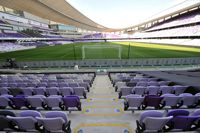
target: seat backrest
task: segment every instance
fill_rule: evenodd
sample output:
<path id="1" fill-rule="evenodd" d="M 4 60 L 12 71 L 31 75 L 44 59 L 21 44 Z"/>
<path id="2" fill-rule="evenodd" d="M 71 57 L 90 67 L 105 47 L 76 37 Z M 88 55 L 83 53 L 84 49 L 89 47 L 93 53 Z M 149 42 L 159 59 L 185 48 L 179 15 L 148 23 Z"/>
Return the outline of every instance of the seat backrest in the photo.
<path id="1" fill-rule="evenodd" d="M 168 116 L 170 117 L 147 117 L 144 119 L 145 129 L 149 131 L 150 130 L 157 131 L 158 132 L 163 129 L 166 124 L 169 120 L 173 118 L 173 116 Z"/>
<path id="2" fill-rule="evenodd" d="M 65 88 L 60 88 L 60 91 L 63 96 L 70 95 L 73 93 L 73 89 L 70 87 L 63 87 Z"/>
<path id="3" fill-rule="evenodd" d="M 151 95 L 157 95 L 158 93 L 159 87 L 157 86 L 148 86 L 147 90 L 148 88 L 148 94 Z"/>
<path id="4" fill-rule="evenodd" d="M 26 130 L 24 131 L 31 130 L 35 130 L 35 125 L 37 122 L 38 121 L 34 118 L 30 116 L 26 117 L 15 117 L 7 116 L 8 120 L 9 118 L 10 120 L 15 122 L 21 131 L 22 130 Z"/>
<path id="5" fill-rule="evenodd" d="M 83 87 L 74 87 L 73 90 L 74 90 L 74 94 L 79 96 L 83 96 L 83 94 L 85 90 L 85 88 Z"/>
<path id="6" fill-rule="evenodd" d="M 77 96 L 67 96 L 62 98 L 63 102 L 66 107 L 77 107 L 80 101 L 79 97 Z"/>
<path id="7" fill-rule="evenodd" d="M 188 116 L 189 115 L 189 111 L 181 109 L 176 109 L 178 110 L 172 110 L 167 113 L 167 116 L 174 116 L 172 117 L 181 116 Z"/>
<path id="8" fill-rule="evenodd" d="M 59 106 L 61 102 L 61 96 L 50 96 L 46 98 L 45 101 L 49 108 L 50 107 L 59 107 Z"/>
<path id="9" fill-rule="evenodd" d="M 158 107 L 161 102 L 163 98 L 164 97 L 162 97 L 155 95 L 147 95 L 149 96 L 145 96 L 144 103 L 143 104 L 147 106 L 149 106 Z"/>
<path id="10" fill-rule="evenodd" d="M 150 111 L 145 111 L 141 114 L 140 118 L 139 122 L 140 121 L 141 124 L 145 118 L 148 117 L 162 117 L 163 115 L 163 113 L 159 111 L 152 110 Z"/>
<path id="11" fill-rule="evenodd" d="M 194 121 L 200 118 L 199 116 L 177 116 L 173 118 L 173 128 L 176 129 L 181 129 L 185 131 L 190 130 L 192 125 Z"/>
<path id="12" fill-rule="evenodd" d="M 65 119 L 65 123 L 69 122 L 68 121 L 67 114 L 63 112 L 59 111 L 50 111 L 52 112 L 47 112 L 45 115 L 46 118 L 54 118 L 61 117 L 64 121 Z"/>
<path id="13" fill-rule="evenodd" d="M 144 95 L 146 88 L 147 87 L 141 86 L 137 86 L 135 87 L 134 87 L 132 91 L 134 91 L 135 94 Z"/>
<path id="14" fill-rule="evenodd" d="M 160 90 L 162 94 L 172 93 L 173 87 L 171 86 L 160 86 Z"/>
<path id="15" fill-rule="evenodd" d="M 144 99 L 144 97 L 128 97 L 127 100 L 130 108 L 131 107 L 140 107 L 141 106 Z"/>
<path id="16" fill-rule="evenodd" d="M 54 118 L 44 118 L 36 117 L 36 118 L 38 121 L 40 123 L 44 126 L 45 130 L 46 130 L 50 132 L 54 132 L 62 130 L 63 124 L 65 124 L 65 120 L 64 119 L 60 117 Z"/>
<path id="17" fill-rule="evenodd" d="M 19 113 L 19 116 L 22 117 L 28 117 L 28 116 L 36 118 L 34 117 L 42 117 L 41 113 L 37 111 L 31 110 L 26 110 L 28 111 L 23 111 Z"/>

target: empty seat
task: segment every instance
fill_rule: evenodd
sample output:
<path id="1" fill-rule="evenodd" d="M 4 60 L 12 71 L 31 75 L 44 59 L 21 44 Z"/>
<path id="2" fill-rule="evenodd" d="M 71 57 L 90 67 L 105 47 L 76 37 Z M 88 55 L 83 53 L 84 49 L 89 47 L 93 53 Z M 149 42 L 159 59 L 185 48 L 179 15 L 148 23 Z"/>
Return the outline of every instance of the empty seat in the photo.
<path id="1" fill-rule="evenodd" d="M 146 87 L 142 86 L 137 86 L 133 88 L 132 91 L 133 94 L 144 95 L 145 93 Z"/>
<path id="2" fill-rule="evenodd" d="M 40 123 L 41 123 L 43 127 L 43 131 L 46 132 L 63 132 L 63 131 L 67 133 L 71 133 L 71 129 L 70 126 L 71 122 L 72 121 L 68 120 L 66 113 L 62 112 L 55 111 L 51 112 L 47 112 L 45 115 L 46 118 L 36 117 L 39 122 Z"/>
<path id="3" fill-rule="evenodd" d="M 183 93 L 179 95 L 181 97 L 180 102 L 180 106 L 184 105 L 188 107 L 195 107 L 197 104 L 197 97 L 189 93 Z"/>
<path id="4" fill-rule="evenodd" d="M 88 93 L 90 91 L 90 87 L 89 83 L 85 82 L 81 83 L 78 83 L 79 88 L 80 87 L 84 87 L 86 91 L 87 89 Z"/>
<path id="5" fill-rule="evenodd" d="M 160 86 L 160 93 L 162 94 L 166 94 L 170 93 L 170 95 L 173 91 L 173 87 L 171 86 Z"/>
<path id="6" fill-rule="evenodd" d="M 46 97 L 45 102 L 47 106 L 47 109 L 52 110 L 50 109 L 57 108 L 61 108 L 62 102 L 61 100 L 62 96 L 54 95 L 50 95 L 52 96 Z"/>
<path id="7" fill-rule="evenodd" d="M 132 95 L 127 95 L 125 100 L 124 103 L 124 110 L 132 109 L 132 112 L 134 108 L 140 109 L 141 106 L 143 102 L 144 99 L 145 98 L 140 95 L 134 94 L 130 94 Z"/>
<path id="8" fill-rule="evenodd" d="M 35 96 L 30 96 L 26 97 L 28 104 L 28 108 L 31 109 L 37 109 L 43 107 L 41 108 L 45 108 L 45 101 L 46 97 L 43 95 L 33 95 Z"/>
<path id="9" fill-rule="evenodd" d="M 85 98 L 86 99 L 87 98 L 85 88 L 83 87 L 75 87 L 73 88 L 74 94 L 75 95 L 76 95 L 80 97 L 81 98 Z"/>
<path id="10" fill-rule="evenodd" d="M 146 92 L 148 95 L 158 95 L 159 91 L 159 86 L 148 86 Z"/>
<path id="11" fill-rule="evenodd" d="M 40 87 L 36 88 L 32 91 L 34 91 L 34 94 L 39 95 L 46 95 L 46 87 Z"/>
<path id="12" fill-rule="evenodd" d="M 62 98 L 63 102 L 62 109 L 65 110 L 69 110 L 69 108 L 74 108 L 75 107 L 79 110 L 81 110 L 81 105 L 80 98 L 77 96 L 73 95 L 71 96 L 66 96 Z"/>
<path id="13" fill-rule="evenodd" d="M 187 86 L 176 85 L 174 86 L 173 87 L 174 93 L 177 95 L 184 93 L 187 88 Z"/>
<path id="14" fill-rule="evenodd" d="M 161 103 L 163 107 L 166 106 L 170 106 L 172 108 L 178 108 L 179 106 L 179 102 L 181 97 L 177 96 L 174 94 L 164 94 L 160 96 L 164 98 L 162 99 Z"/>
<path id="15" fill-rule="evenodd" d="M 136 129 L 136 133 L 147 132 L 161 132 L 163 131 L 166 124 L 171 118 L 172 120 L 172 116 L 167 117 L 163 117 L 163 113 L 162 113 L 158 111 L 146 111 L 142 113 L 139 120 L 136 120 L 137 127 Z"/>
<path id="16" fill-rule="evenodd" d="M 66 96 L 74 94 L 73 93 L 73 89 L 70 87 L 62 87 L 59 89 L 62 96 Z"/>
<path id="17" fill-rule="evenodd" d="M 180 131 L 189 131 L 193 128 L 196 128 L 193 126 L 196 126 L 195 123 L 196 120 L 200 118 L 199 116 L 177 116 L 173 118 L 171 122 L 171 125 L 169 127 L 170 131 L 174 131 L 173 130 L 177 131 L 178 128 L 179 130 Z"/>
<path id="18" fill-rule="evenodd" d="M 78 87 L 79 86 L 78 83 L 68 83 L 68 86 L 74 88 L 74 87 Z"/>
<path id="19" fill-rule="evenodd" d="M 149 106 L 151 107 L 155 107 L 153 108 L 157 109 L 161 108 L 161 102 L 163 98 L 164 97 L 162 97 L 155 95 L 147 95 L 149 96 L 145 96 L 142 108 L 144 109 Z"/>
<path id="20" fill-rule="evenodd" d="M 36 132 L 37 130 L 35 129 L 37 129 L 36 125 L 37 127 L 37 122 L 36 117 L 41 117 L 41 114 L 39 112 L 35 111 L 34 111 L 28 110 L 30 111 L 24 111 L 20 112 L 19 117 L 8 117 L 10 120 L 11 118 L 13 125 L 14 123 L 13 127 L 15 130 L 20 131 L 26 131 L 24 132 L 31 131 Z"/>
<path id="21" fill-rule="evenodd" d="M 49 87 L 51 88 L 46 88 L 46 94 L 47 96 L 52 95 L 59 95 L 59 91 L 58 87 Z"/>
<path id="22" fill-rule="evenodd" d="M 137 82 L 136 86 L 140 86 L 147 87 L 148 86 L 148 82 L 142 81 L 138 81 L 140 82 Z"/>
<path id="23" fill-rule="evenodd" d="M 60 88 L 65 87 L 69 87 L 68 84 L 69 83 L 63 82 L 59 82 L 58 84 Z"/>
<path id="24" fill-rule="evenodd" d="M 10 99 L 8 99 L 14 96 L 10 95 L 1 95 L 0 98 L 0 108 L 3 109 L 4 109 L 10 105 Z"/>
<path id="25" fill-rule="evenodd" d="M 115 91 L 120 91 L 120 88 L 126 86 L 126 82 L 116 82 L 115 87 Z"/>
<path id="26" fill-rule="evenodd" d="M 22 90 L 23 94 L 29 96 L 33 95 L 33 87 L 28 87 L 26 88 L 22 88 Z"/>
<path id="27" fill-rule="evenodd" d="M 27 101 L 25 97 L 26 96 L 21 95 L 23 96 L 20 95 L 19 96 L 11 97 L 10 98 L 11 101 L 10 106 L 14 109 L 21 109 L 23 107 L 27 107 L 28 105 Z"/>
<path id="28" fill-rule="evenodd" d="M 119 98 L 123 98 L 128 95 L 132 93 L 131 92 L 133 88 L 131 87 L 122 87 L 119 93 Z"/>

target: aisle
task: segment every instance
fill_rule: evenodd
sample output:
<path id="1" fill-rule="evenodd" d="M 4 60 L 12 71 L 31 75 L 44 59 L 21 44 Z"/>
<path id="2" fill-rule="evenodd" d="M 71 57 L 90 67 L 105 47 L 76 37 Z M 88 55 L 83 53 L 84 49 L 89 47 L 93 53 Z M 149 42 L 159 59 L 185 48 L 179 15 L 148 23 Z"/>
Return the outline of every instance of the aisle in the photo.
<path id="1" fill-rule="evenodd" d="M 74 132 L 77 133 L 113 133 L 111 132 L 120 133 L 129 133 L 133 132 L 133 127 L 131 126 L 135 125 L 131 112 L 126 112 L 126 114 L 123 110 L 123 100 L 119 99 L 118 98 L 118 93 L 115 92 L 113 87 L 109 79 L 108 75 L 97 75 L 95 79 L 92 87 L 90 92 L 87 96 L 87 100 L 86 100 L 82 102 L 83 112 L 82 110 L 83 115 L 81 119 L 84 119 L 84 122 L 79 121 L 80 123 L 79 125 L 74 128 Z"/>

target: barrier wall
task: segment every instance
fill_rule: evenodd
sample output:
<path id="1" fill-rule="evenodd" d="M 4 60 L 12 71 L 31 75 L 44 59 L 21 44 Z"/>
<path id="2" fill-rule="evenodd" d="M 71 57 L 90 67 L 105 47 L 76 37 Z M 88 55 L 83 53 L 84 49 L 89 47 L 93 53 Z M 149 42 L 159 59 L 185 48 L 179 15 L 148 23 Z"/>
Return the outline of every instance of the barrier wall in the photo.
<path id="1" fill-rule="evenodd" d="M 22 68 L 25 66 L 29 67 L 30 68 L 43 68 L 62 67 L 66 67 L 71 68 L 69 67 L 74 67 L 74 65 L 78 65 L 81 67 L 123 67 L 142 66 L 166 66 L 185 65 L 200 65 L 200 58 L 155 58 L 151 59 L 132 59 L 128 60 L 124 59 L 123 60 L 117 59 L 99 60 L 80 60 L 54 61 L 40 61 L 22 62 L 17 62 L 17 66 Z M 4 62 L 0 62 L 0 67 L 4 66 L 7 64 Z"/>

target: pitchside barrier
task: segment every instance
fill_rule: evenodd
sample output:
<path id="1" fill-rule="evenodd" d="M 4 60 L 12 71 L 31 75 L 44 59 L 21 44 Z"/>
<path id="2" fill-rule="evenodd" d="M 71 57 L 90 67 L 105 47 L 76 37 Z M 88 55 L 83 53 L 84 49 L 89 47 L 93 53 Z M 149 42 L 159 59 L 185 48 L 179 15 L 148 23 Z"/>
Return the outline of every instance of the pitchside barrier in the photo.
<path id="1" fill-rule="evenodd" d="M 16 62 L 18 67 L 23 68 L 27 67 L 30 68 L 62 68 L 60 67 L 72 68 L 76 65 L 77 65 L 81 68 L 82 67 L 98 67 L 96 68 L 103 67 L 132 67 L 136 66 L 140 67 L 147 66 L 168 66 L 187 65 L 200 65 L 200 58 L 155 58 L 153 59 L 126 59 L 121 60 L 119 59 L 111 59 L 103 60 L 105 59 L 85 60 L 77 60 L 59 61 L 39 61 L 21 62 Z M 3 62 L 0 62 L 0 66 L 1 68 L 7 64 Z"/>

